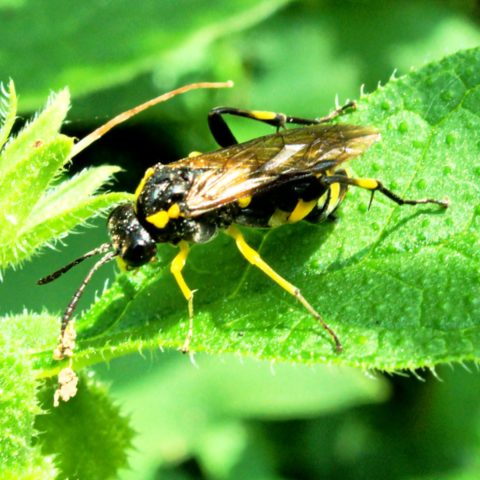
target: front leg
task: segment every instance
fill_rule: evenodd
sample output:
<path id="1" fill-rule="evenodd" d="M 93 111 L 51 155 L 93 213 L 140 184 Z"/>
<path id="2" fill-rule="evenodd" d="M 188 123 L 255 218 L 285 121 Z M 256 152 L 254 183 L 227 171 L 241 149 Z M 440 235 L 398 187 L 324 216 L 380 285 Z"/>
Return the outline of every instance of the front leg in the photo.
<path id="1" fill-rule="evenodd" d="M 189 245 L 185 240 L 178 243 L 180 250 L 171 263 L 170 270 L 174 277 L 182 293 L 188 302 L 189 326 L 186 338 L 181 350 L 182 353 L 186 353 L 189 351 L 189 347 L 193 334 L 193 292 L 186 283 L 182 274 L 182 271 L 185 265 L 189 250 Z"/>

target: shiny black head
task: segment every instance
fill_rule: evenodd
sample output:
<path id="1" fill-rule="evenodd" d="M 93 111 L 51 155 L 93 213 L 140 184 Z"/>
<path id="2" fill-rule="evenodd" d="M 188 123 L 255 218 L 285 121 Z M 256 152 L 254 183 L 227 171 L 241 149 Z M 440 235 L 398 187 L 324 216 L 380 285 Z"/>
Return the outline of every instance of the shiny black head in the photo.
<path id="1" fill-rule="evenodd" d="M 116 258 L 120 258 L 127 269 L 141 266 L 155 257 L 156 253 L 156 243 L 139 222 L 132 204 L 124 204 L 115 208 L 111 213 L 108 219 L 108 228 L 111 238 L 111 243 L 106 243 L 90 251 L 49 275 L 40 279 L 37 283 L 42 285 L 53 281 L 86 259 L 98 254 L 105 254 L 92 267 L 72 297 L 62 317 L 60 343 L 56 351 L 58 359 L 71 355 L 71 337 L 65 333 L 82 293 L 96 271 L 103 265 Z"/>
<path id="2" fill-rule="evenodd" d="M 140 223 L 137 217 L 132 204 L 122 204 L 114 209 L 111 213 L 108 219 L 108 228 L 114 250 L 125 263 L 127 268 L 134 268 L 145 264 L 154 258 L 156 254 L 156 242 Z"/>

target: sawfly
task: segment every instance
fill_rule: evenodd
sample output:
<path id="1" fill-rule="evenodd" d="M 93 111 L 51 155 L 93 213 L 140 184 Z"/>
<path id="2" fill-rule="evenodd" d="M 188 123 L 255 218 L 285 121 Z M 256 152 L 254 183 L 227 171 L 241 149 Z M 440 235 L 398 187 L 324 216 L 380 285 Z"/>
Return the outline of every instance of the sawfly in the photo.
<path id="1" fill-rule="evenodd" d="M 371 200 L 377 191 L 399 205 L 436 204 L 447 208 L 447 201 L 431 199 L 404 199 L 385 187 L 380 181 L 372 178 L 352 178 L 344 167 L 345 163 L 361 154 L 381 138 L 375 127 L 330 123 L 335 118 L 356 106 L 350 102 L 321 119 L 306 119 L 273 112 L 223 107 L 213 108 L 208 115 L 209 128 L 220 149 L 209 153 L 193 153 L 187 157 L 169 164 L 159 163 L 147 169 L 136 190 L 133 202 L 120 204 L 111 211 L 107 222 L 110 241 L 89 252 L 56 272 L 40 280 L 40 284 L 48 283 L 85 259 L 98 254 L 104 254 L 91 269 L 73 296 L 62 318 L 60 340 L 54 356 L 59 359 L 71 356 L 74 343 L 74 334 L 69 326 L 78 300 L 95 271 L 115 258 L 125 270 L 138 268 L 155 258 L 158 244 L 171 243 L 180 249 L 169 267 L 188 305 L 189 324 L 182 350 L 188 351 L 193 332 L 193 291 L 182 274 L 191 244 L 209 242 L 220 229 L 233 238 L 240 252 L 246 259 L 299 301 L 329 335 L 338 353 L 342 351 L 342 343 L 334 331 L 296 287 L 269 266 L 247 242 L 238 226 L 261 228 L 274 228 L 280 225 L 303 221 L 319 223 L 331 218 L 342 202 L 350 185 L 371 191 Z M 239 144 L 225 121 L 225 115 L 239 116 L 265 123 L 277 129 L 271 134 Z M 140 111 L 139 107 L 123 114 L 121 122 Z M 102 127 L 94 140 L 110 128 Z M 299 128 L 286 128 L 293 123 Z"/>

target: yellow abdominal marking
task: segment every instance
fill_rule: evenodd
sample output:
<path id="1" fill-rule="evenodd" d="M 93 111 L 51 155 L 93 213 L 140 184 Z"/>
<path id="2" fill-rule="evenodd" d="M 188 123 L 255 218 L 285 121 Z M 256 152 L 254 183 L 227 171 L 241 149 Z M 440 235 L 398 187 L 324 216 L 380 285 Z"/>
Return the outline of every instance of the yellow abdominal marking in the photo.
<path id="1" fill-rule="evenodd" d="M 333 183 L 330 187 L 330 193 L 329 204 L 335 206 L 337 203 L 339 199 L 340 191 L 340 184 L 338 183 Z"/>
<path id="2" fill-rule="evenodd" d="M 252 197 L 250 196 L 247 196 L 240 198 L 237 202 L 241 209 L 242 208 L 246 208 L 250 203 L 252 199 Z"/>
<path id="3" fill-rule="evenodd" d="M 136 200 L 138 198 L 144 188 L 146 181 L 153 175 L 154 171 L 155 170 L 151 167 L 146 170 L 146 171 L 143 178 L 141 180 L 136 189 L 134 195 Z"/>
<path id="4" fill-rule="evenodd" d="M 290 223 L 295 223 L 303 219 L 314 209 L 317 204 L 317 199 L 306 202 L 301 199 L 300 198 L 293 211 L 289 214 L 288 221 Z"/>
<path id="5" fill-rule="evenodd" d="M 290 214 L 290 212 L 288 212 L 278 209 L 277 208 L 268 221 L 268 225 L 273 228 L 283 225 L 288 222 L 288 218 Z"/>
<path id="6" fill-rule="evenodd" d="M 165 227 L 170 219 L 168 212 L 164 210 L 160 210 L 160 211 L 152 215 L 146 217 L 146 220 L 157 228 L 162 229 Z"/>
<path id="7" fill-rule="evenodd" d="M 191 158 L 196 157 L 202 155 L 202 152 L 198 151 L 193 151 L 189 153 L 188 158 Z"/>

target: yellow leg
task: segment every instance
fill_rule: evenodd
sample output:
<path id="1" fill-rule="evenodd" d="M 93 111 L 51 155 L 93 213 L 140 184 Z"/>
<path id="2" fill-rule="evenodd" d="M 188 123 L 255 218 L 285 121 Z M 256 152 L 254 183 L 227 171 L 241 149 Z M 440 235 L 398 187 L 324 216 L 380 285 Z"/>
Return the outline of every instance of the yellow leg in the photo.
<path id="1" fill-rule="evenodd" d="M 370 208 L 373 198 L 375 192 L 378 191 L 399 205 L 437 204 L 445 208 L 449 207 L 448 200 L 438 200 L 429 198 L 417 199 L 406 199 L 402 198 L 395 193 L 383 186 L 381 182 L 372 178 L 351 178 L 344 175 L 327 175 L 329 176 L 322 177 L 320 181 L 326 185 L 332 185 L 336 183 L 355 186 L 368 190 L 372 192 L 369 207 Z"/>
<path id="2" fill-rule="evenodd" d="M 296 298 L 307 310 L 322 326 L 327 331 L 334 341 L 337 352 L 341 352 L 343 348 L 340 341 L 334 331 L 325 323 L 320 315 L 301 294 L 300 290 L 277 273 L 260 257 L 260 254 L 247 244 L 243 236 L 236 226 L 231 225 L 226 231 L 226 232 L 235 239 L 237 247 L 247 261 L 258 268 L 285 290 Z"/>
<path id="3" fill-rule="evenodd" d="M 171 263 L 170 270 L 174 277 L 182 293 L 188 302 L 189 324 L 188 333 L 181 351 L 184 353 L 188 352 L 190 342 L 193 335 L 193 292 L 186 283 L 181 272 L 184 268 L 189 251 L 189 246 L 187 242 L 181 241 L 178 245 L 180 250 Z"/>

